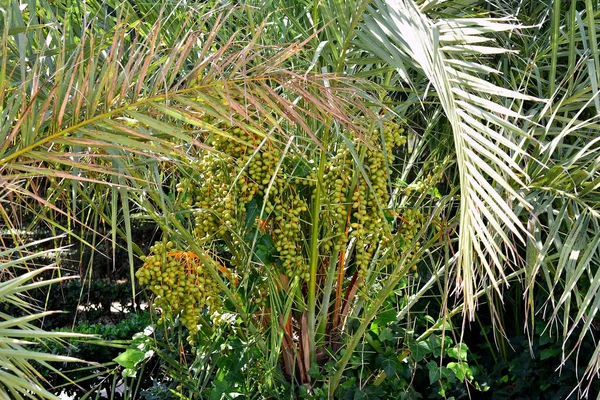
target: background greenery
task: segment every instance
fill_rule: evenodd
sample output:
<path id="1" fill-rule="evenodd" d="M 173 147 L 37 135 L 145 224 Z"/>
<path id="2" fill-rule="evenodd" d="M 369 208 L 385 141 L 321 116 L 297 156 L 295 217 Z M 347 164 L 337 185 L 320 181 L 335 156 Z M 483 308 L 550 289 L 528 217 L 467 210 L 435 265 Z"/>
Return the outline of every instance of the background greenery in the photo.
<path id="1" fill-rule="evenodd" d="M 0 1 L 0 184 L 1 272 L 0 371 L 4 377 L 0 392 L 5 398 L 52 398 L 49 379 L 65 369 L 66 353 L 104 365 L 76 365 L 66 376 L 83 382 L 71 388 L 97 399 L 111 392 L 125 398 L 377 398 L 462 398 L 469 392 L 496 398 L 571 398 L 597 397 L 600 367 L 599 174 L 600 57 L 597 26 L 598 1 L 402 0 L 375 1 L 146 2 Z M 285 280 L 280 263 L 283 255 L 271 242 L 270 211 L 232 196 L 236 212 L 228 234 L 207 242 L 195 234 L 197 208 L 176 185 L 210 188 L 209 172 L 246 170 L 227 157 L 232 142 L 246 146 L 251 161 L 268 149 L 282 154 L 277 169 L 301 180 L 286 189 L 307 201 L 294 243 L 307 267 L 307 278 Z M 195 311 L 196 324 L 182 323 L 181 315 L 153 308 L 153 291 L 137 285 L 135 274 L 155 241 L 195 254 L 220 300 L 218 308 Z M 362 227 L 349 206 L 343 226 L 329 218 L 338 211 L 327 190 L 327 173 L 338 161 L 337 154 L 348 154 L 348 188 L 362 192 L 379 223 L 368 228 L 363 247 L 349 240 L 345 252 L 322 243 Z M 44 341 L 70 336 L 50 329 L 77 327 L 76 331 L 101 335 L 96 344 L 65 348 Z M 261 187 L 263 195 L 286 177 L 274 171 Z M 108 324 L 89 307 L 99 305 L 113 327 L 95 330 L 90 323 Z M 407 143 L 390 143 L 385 133 L 402 129 Z M 111 339 L 132 340 L 113 349 L 96 347 Z M 115 301 L 128 308 L 129 316 L 109 312 Z M 211 171 L 198 169 L 199 161 L 218 158 Z M 356 258 L 362 250 L 370 254 L 363 268 Z M 227 192 L 234 193 L 238 181 L 229 175 Z M 378 181 L 374 158 L 384 154 Z M 59 318 L 43 310 L 70 310 Z M 139 310 L 142 304 L 151 306 L 149 315 Z M 106 278 L 122 283 L 103 287 Z M 259 141 L 248 148 L 248 136 Z"/>

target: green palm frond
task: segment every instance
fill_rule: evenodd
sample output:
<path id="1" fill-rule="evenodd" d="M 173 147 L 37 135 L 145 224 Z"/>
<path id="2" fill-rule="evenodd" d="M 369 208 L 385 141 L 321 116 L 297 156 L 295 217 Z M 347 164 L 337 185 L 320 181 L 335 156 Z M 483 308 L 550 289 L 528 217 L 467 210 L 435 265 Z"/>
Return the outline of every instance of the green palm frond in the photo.
<path id="1" fill-rule="evenodd" d="M 534 37 L 523 36 L 519 46 L 534 56 L 524 62 L 536 66 L 538 73 L 533 73 L 525 81 L 529 92 L 553 100 L 542 107 L 533 107 L 532 111 L 539 125 L 532 132 L 533 140 L 523 141 L 523 148 L 528 148 L 532 156 L 525 169 L 531 179 L 526 196 L 532 208 L 528 226 L 532 236 L 527 243 L 527 253 L 525 291 L 528 324 L 533 325 L 536 312 L 549 317 L 546 329 L 554 331 L 563 338 L 563 362 L 573 358 L 579 351 L 584 340 L 597 338 L 598 306 L 600 302 L 600 257 L 598 231 L 600 224 L 600 165 L 598 161 L 600 155 L 598 112 L 600 99 L 597 84 L 599 67 L 597 53 L 598 33 L 596 29 L 598 9 L 590 2 L 566 2 L 554 1 L 550 14 L 538 13 L 539 6 L 532 5 L 522 11 L 522 16 L 539 27 Z M 590 358 L 582 357 L 589 363 L 585 374 L 580 375 L 579 395 L 584 396 L 586 391 L 585 381 L 592 382 L 600 370 L 595 352 Z M 540 41 L 548 45 L 539 47 Z"/>
<path id="2" fill-rule="evenodd" d="M 37 246 L 55 238 L 51 238 L 0 252 L 0 274 L 4 275 L 0 286 L 0 302 L 22 309 L 34 311 L 19 317 L 0 312 L 0 376 L 2 377 L 0 385 L 0 397 L 15 399 L 57 399 L 59 398 L 46 389 L 44 379 L 37 369 L 36 363 L 49 370 L 61 374 L 49 362 L 84 362 L 75 358 L 29 350 L 30 345 L 35 345 L 44 340 L 57 340 L 63 338 L 89 338 L 93 336 L 66 332 L 47 332 L 37 327 L 33 323 L 53 313 L 36 311 L 37 307 L 31 303 L 27 296 L 28 291 L 63 281 L 70 278 L 61 278 L 46 280 L 37 280 L 40 275 L 56 267 L 50 266 L 32 268 L 28 265 L 48 257 L 50 252 L 60 251 L 63 249 L 55 249 L 48 251 L 36 251 Z M 14 275 L 12 271 L 26 270 L 31 268 L 31 271 Z M 30 250 L 34 250 L 32 254 L 22 254 Z"/>

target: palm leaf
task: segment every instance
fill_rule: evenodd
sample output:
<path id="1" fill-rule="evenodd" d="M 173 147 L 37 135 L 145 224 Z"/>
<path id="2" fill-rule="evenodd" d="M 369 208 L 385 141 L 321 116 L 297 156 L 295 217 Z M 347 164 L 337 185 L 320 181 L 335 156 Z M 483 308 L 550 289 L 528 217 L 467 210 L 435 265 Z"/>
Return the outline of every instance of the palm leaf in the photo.
<path id="1" fill-rule="evenodd" d="M 55 340 L 63 338 L 90 338 L 94 336 L 64 332 L 45 332 L 31 323 L 51 314 L 53 312 L 40 312 L 19 317 L 15 317 L 0 312 L 0 362 L 2 381 L 0 385 L 0 395 L 4 398 L 58 399 L 59 398 L 43 387 L 43 378 L 31 361 L 35 361 L 51 371 L 59 373 L 49 362 L 84 362 L 83 360 L 59 355 L 28 350 L 27 346 L 45 340 Z M 4 303 L 23 308 L 35 308 L 35 305 L 30 304 L 26 295 L 27 291 L 64 281 L 70 277 L 66 277 L 50 280 L 41 280 L 28 284 L 32 279 L 54 267 L 48 266 L 43 268 L 35 268 L 31 271 L 4 280 L 0 286 L 0 300 Z M 39 252 L 15 258 L 18 252 L 36 248 L 40 241 L 1 252 L 0 269 L 7 276 L 11 270 L 27 268 L 28 264 L 41 257 L 45 256 L 47 252 Z"/>
<path id="2" fill-rule="evenodd" d="M 506 53 L 506 49 L 495 47 L 489 34 L 515 30 L 521 27 L 505 19 L 479 18 L 473 19 L 449 18 L 432 20 L 425 15 L 414 2 L 406 0 L 375 1 L 369 8 L 359 35 L 364 47 L 394 66 L 411 85 L 410 70 L 416 70 L 428 79 L 452 127 L 461 189 L 459 244 L 456 273 L 456 285 L 462 290 L 466 304 L 465 311 L 472 319 L 475 309 L 474 295 L 482 285 L 489 284 L 500 294 L 500 282 L 506 279 L 505 270 L 508 260 L 500 250 L 502 245 L 515 251 L 514 239 L 524 242 L 525 228 L 510 204 L 516 202 L 528 207 L 527 201 L 519 192 L 528 179 L 519 162 L 524 154 L 514 142 L 525 135 L 523 126 L 527 121 L 520 113 L 512 110 L 509 102 L 513 100 L 538 100 L 533 97 L 497 86 L 484 80 L 483 76 L 496 71 L 482 64 L 481 57 Z"/>

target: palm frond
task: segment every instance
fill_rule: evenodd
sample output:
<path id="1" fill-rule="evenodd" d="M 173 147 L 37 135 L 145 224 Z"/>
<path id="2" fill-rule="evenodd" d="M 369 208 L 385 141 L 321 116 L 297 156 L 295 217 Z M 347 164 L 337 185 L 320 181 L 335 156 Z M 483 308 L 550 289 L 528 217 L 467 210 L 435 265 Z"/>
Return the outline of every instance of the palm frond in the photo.
<path id="1" fill-rule="evenodd" d="M 598 229 L 600 225 L 599 199 L 600 166 L 598 159 L 600 148 L 599 141 L 597 73 L 598 69 L 596 52 L 591 50 L 599 40 L 594 21 L 598 14 L 591 3 L 563 2 L 555 1 L 551 16 L 539 15 L 539 21 L 531 20 L 543 27 L 545 17 L 553 22 L 547 29 L 539 28 L 539 34 L 548 44 L 534 58 L 525 61 L 550 74 L 532 74 L 527 86 L 529 92 L 548 97 L 553 100 L 542 107 L 533 107 L 532 112 L 539 126 L 532 130 L 533 139 L 524 142 L 532 156 L 525 169 L 530 178 L 526 197 L 532 207 L 528 228 L 533 236 L 527 243 L 526 282 L 526 302 L 529 324 L 533 325 L 535 312 L 549 317 L 546 329 L 554 329 L 563 339 L 563 363 L 579 352 L 585 339 L 598 337 L 593 321 L 598 319 L 597 307 L 599 300 L 598 274 L 600 263 Z M 581 376 L 580 396 L 585 394 L 584 380 L 590 381 L 599 372 L 597 358 L 592 356 L 589 360 L 586 374 Z M 521 47 L 531 48 L 534 42 L 524 36 Z M 525 17 L 536 16 L 535 10 L 523 10 Z M 547 301 L 535 302 L 540 295 Z M 556 76 L 565 77 L 557 81 Z"/>
<path id="2" fill-rule="evenodd" d="M 4 398 L 59 399 L 44 387 L 44 379 L 37 369 L 33 361 L 53 372 L 58 372 L 49 362 L 85 362 L 75 358 L 29 350 L 28 346 L 38 344 L 44 340 L 55 340 L 63 338 L 90 338 L 94 336 L 64 332 L 47 332 L 31 324 L 53 313 L 51 312 L 37 312 L 18 317 L 0 312 L 0 362 L 2 381 L 0 385 L 0 395 Z M 40 241 L 3 251 L 0 256 L 0 274 L 5 275 L 0 287 L 0 299 L 3 303 L 23 309 L 35 310 L 36 306 L 28 301 L 27 292 L 31 290 L 64 281 L 70 277 L 47 280 L 38 280 L 33 283 L 28 282 L 54 267 L 50 265 L 42 268 L 32 268 L 27 265 L 45 257 L 49 251 L 39 251 L 19 257 L 19 253 L 36 248 L 41 242 Z M 20 273 L 13 276 L 11 271 L 31 268 L 31 272 Z"/>
<path id="3" fill-rule="evenodd" d="M 515 240 L 524 243 L 526 230 L 510 203 L 516 202 L 529 207 L 519 189 L 527 184 L 528 178 L 519 162 L 525 155 L 516 143 L 519 139 L 527 136 L 523 127 L 528 121 L 521 113 L 512 110 L 511 101 L 537 101 L 534 97 L 494 85 L 485 80 L 484 76 L 497 71 L 485 65 L 484 58 L 511 51 L 494 46 L 491 34 L 519 29 L 520 26 L 507 19 L 481 18 L 449 18 L 429 19 L 412 0 L 376 1 L 369 7 L 360 36 L 363 46 L 395 67 L 409 86 L 412 82 L 411 70 L 425 75 L 452 127 L 461 189 L 459 244 L 455 283 L 464 295 L 466 313 L 472 318 L 475 310 L 474 295 L 480 286 L 489 284 L 500 294 L 500 282 L 506 279 L 505 269 L 510 260 L 500 248 L 505 247 L 516 253 Z"/>

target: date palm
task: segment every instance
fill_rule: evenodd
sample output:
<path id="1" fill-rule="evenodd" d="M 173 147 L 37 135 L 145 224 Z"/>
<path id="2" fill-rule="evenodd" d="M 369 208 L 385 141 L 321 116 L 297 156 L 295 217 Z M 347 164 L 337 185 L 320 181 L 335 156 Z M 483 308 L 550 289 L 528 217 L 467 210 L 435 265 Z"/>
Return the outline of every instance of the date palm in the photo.
<path id="1" fill-rule="evenodd" d="M 453 216 L 440 244 L 431 239 L 421 254 L 431 260 L 432 277 L 416 290 L 411 301 L 418 301 L 432 286 L 449 282 L 442 277 L 449 272 L 463 301 L 446 313 L 473 318 L 478 297 L 485 297 L 492 306 L 502 299 L 507 284 L 524 284 L 530 332 L 534 314 L 545 307 L 562 323 L 562 337 L 593 334 L 599 299 L 598 244 L 598 97 L 597 4 L 556 1 L 520 3 L 489 1 L 346 0 L 282 4 L 270 1 L 230 8 L 217 3 L 71 2 L 8 3 L 0 20 L 0 112 L 5 123 L 0 125 L 0 166 L 3 180 L 28 180 L 17 194 L 38 214 L 31 225 L 43 224 L 93 248 L 103 237 L 97 226 L 107 223 L 114 248 L 124 238 L 133 283 L 135 255 L 143 255 L 132 240 L 132 219 L 141 217 L 155 221 L 166 234 L 201 255 L 174 192 L 177 180 L 190 174 L 192 160 L 208 150 L 206 136 L 229 136 L 228 131 L 206 120 L 228 121 L 241 129 L 291 143 L 297 138 L 309 144 L 306 159 L 325 163 L 328 146 L 350 146 L 338 132 L 348 129 L 368 136 L 379 123 L 375 114 L 394 111 L 408 128 L 411 148 L 395 175 L 402 181 L 444 174 L 449 190 L 437 203 L 425 194 L 409 205 L 434 210 L 430 216 Z M 306 313 L 308 358 L 303 368 L 314 366 L 331 300 L 339 296 L 332 272 L 320 287 L 313 267 L 304 302 L 288 293 L 273 295 L 271 301 L 283 316 L 295 309 Z M 386 276 L 373 284 L 375 296 L 354 302 L 348 314 L 357 318 L 358 328 L 347 338 L 345 355 L 333 355 L 337 367 L 328 387 L 333 394 L 353 353 L 386 299 L 411 266 L 406 258 Z M 285 330 L 275 315 L 266 334 L 209 260 L 202 261 L 245 324 L 244 334 L 255 338 L 276 370 Z M 408 206 L 402 189 L 391 185 L 392 202 L 379 205 L 382 213 Z M 318 265 L 318 216 L 306 243 L 313 266 Z M 15 211 L 3 202 L 1 220 L 13 229 Z M 590 381 L 600 366 L 598 360 L 592 359 L 586 376 Z M 359 173 L 367 175 L 359 153 L 353 152 Z M 537 291 L 544 291 L 549 300 L 540 306 Z M 317 216 L 322 205 L 318 199 L 311 206 Z M 361 122 L 357 115 L 367 115 L 374 123 Z M 397 314 L 404 318 L 411 304 Z M 590 284 L 577 285 L 584 276 Z"/>
<path id="2" fill-rule="evenodd" d="M 47 224 L 52 230 L 68 233 L 68 239 L 94 248 L 97 236 L 106 241 L 97 226 L 109 220 L 113 244 L 118 235 L 126 239 L 134 291 L 133 257 L 142 254 L 132 241 L 131 228 L 133 216 L 141 214 L 157 223 L 164 232 L 196 254 L 244 324 L 244 335 L 253 336 L 265 354 L 270 354 L 266 346 L 279 346 L 281 328 L 276 319 L 270 332 L 265 332 L 220 273 L 217 267 L 207 259 L 186 225 L 186 214 L 168 192 L 174 193 L 177 180 L 189 173 L 199 152 L 208 150 L 205 140 L 207 136 L 231 136 L 226 129 L 210 120 L 233 124 L 239 129 L 279 141 L 294 143 L 294 134 L 318 147 L 326 125 L 335 123 L 338 129 L 346 127 L 361 136 L 365 127 L 358 119 L 349 117 L 351 111 L 371 115 L 356 98 L 345 81 L 333 75 L 297 73 L 288 67 L 311 36 L 302 41 L 261 48 L 259 39 L 232 28 L 252 10 L 166 3 L 157 6 L 101 3 L 29 3 L 21 5 L 14 2 L 2 21 L 2 112 L 7 123 L 0 128 L 0 167 L 4 180 L 23 180 L 24 186 L 18 193 L 16 204 L 35 216 L 29 228 Z M 21 226 L 15 211 L 6 206 L 2 210 L 4 223 L 16 233 Z M 314 356 L 316 321 L 311 321 L 313 334 L 309 341 Z M 278 364 L 279 351 L 273 351 L 269 361 L 274 367 Z M 316 314 L 313 293 L 312 316 Z"/>

